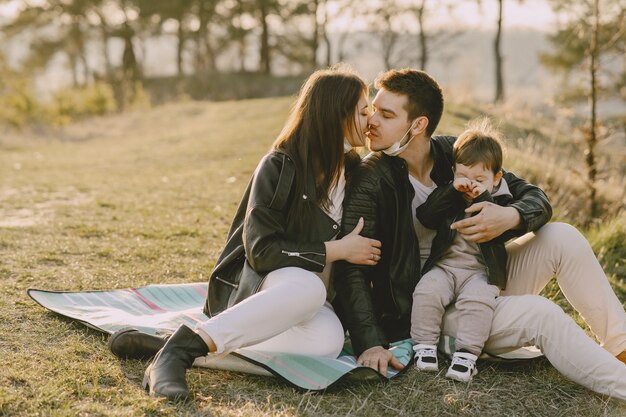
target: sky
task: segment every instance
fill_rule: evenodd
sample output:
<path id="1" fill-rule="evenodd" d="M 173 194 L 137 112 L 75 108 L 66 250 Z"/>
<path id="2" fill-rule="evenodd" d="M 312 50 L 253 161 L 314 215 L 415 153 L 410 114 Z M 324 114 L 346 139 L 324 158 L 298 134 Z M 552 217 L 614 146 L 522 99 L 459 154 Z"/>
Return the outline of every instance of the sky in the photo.
<path id="1" fill-rule="evenodd" d="M 526 0 L 522 2 L 510 0 L 504 0 L 503 18 L 507 28 L 530 28 L 543 31 L 547 31 L 556 20 L 556 16 L 546 0 Z M 474 2 L 465 0 L 456 2 L 459 3 L 452 13 L 455 19 L 459 19 L 465 24 L 471 27 L 478 27 L 485 24 L 490 29 L 495 25 L 497 18 L 497 0 L 482 0 L 482 7 L 480 7 Z M 444 22 L 450 18 L 446 16 L 445 10 L 441 10 L 437 19 Z"/>
<path id="2" fill-rule="evenodd" d="M 481 0 L 482 6 L 479 7 L 476 1 L 464 0 L 452 1 L 453 7 L 449 10 L 444 7 L 437 7 L 429 11 L 429 25 L 438 26 L 452 23 L 456 25 L 460 24 L 475 28 L 481 26 L 490 29 L 495 25 L 497 13 L 497 0 Z M 545 31 L 555 22 L 556 18 L 549 5 L 547 0 L 526 0 L 522 1 L 504 0 L 504 20 L 507 28 L 528 28 Z M 16 12 L 20 2 L 17 0 L 13 0 L 0 5 L 0 16 L 9 17 L 13 16 Z M 336 27 L 345 27 L 345 22 L 337 22 Z"/>
<path id="3" fill-rule="evenodd" d="M 433 0 L 426 1 L 427 14 L 427 25 L 431 28 L 448 25 L 461 26 L 475 29 L 483 27 L 487 30 L 493 30 L 497 21 L 498 5 L 497 0 L 447 0 L 451 7 L 441 6 L 446 2 Z M 505 23 L 505 29 L 518 28 L 531 29 L 548 32 L 557 19 L 547 0 L 504 0 L 503 14 Z M 349 26 L 349 22 L 338 19 L 331 24 L 332 28 L 344 30 Z M 400 3 L 414 2 L 411 0 L 396 0 Z M 378 3 L 378 0 L 364 0 L 371 3 Z M 332 9 L 332 0 L 329 1 Z"/>

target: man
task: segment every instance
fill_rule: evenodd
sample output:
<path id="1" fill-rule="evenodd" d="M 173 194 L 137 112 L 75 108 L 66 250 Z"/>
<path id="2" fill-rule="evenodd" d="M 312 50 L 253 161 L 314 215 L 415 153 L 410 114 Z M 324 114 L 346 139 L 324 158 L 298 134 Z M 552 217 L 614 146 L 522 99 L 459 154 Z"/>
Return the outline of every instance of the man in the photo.
<path id="1" fill-rule="evenodd" d="M 420 70 L 392 70 L 379 76 L 375 85 L 379 90 L 374 100 L 369 133 L 371 154 L 366 157 L 352 179 L 345 199 L 342 226 L 343 233 L 352 230 L 361 216 L 366 220 L 362 235 L 382 241 L 382 257 L 377 266 L 363 266 L 337 263 L 334 273 L 337 311 L 350 334 L 359 363 L 385 373 L 388 365 L 397 368 L 402 367 L 387 349 L 389 342 L 409 338 L 410 316 L 413 290 L 421 275 L 421 267 L 428 257 L 435 232 L 425 228 L 415 219 L 415 210 L 434 188 L 452 181 L 452 137 L 431 137 L 443 113 L 443 94 L 436 81 Z M 551 208 L 543 191 L 506 172 L 504 177 L 517 203 L 504 207 L 485 202 L 471 205 L 466 212 L 476 214 L 451 225 L 467 240 L 480 243 L 501 235 L 523 236 L 507 245 L 507 288 L 497 300 L 490 335 L 483 349 L 493 354 L 503 353 L 523 346 L 536 345 L 559 371 L 569 378 L 593 390 L 626 400 L 626 365 L 620 362 L 626 360 L 626 315 L 588 244 L 576 229 L 568 225 L 555 223 L 543 226 L 551 216 Z M 591 340 L 574 321 L 552 302 L 537 295 L 554 275 L 563 293 L 585 319 L 605 349 Z M 444 318 L 443 333 L 454 336 L 456 323 L 454 308 L 449 310 Z"/>

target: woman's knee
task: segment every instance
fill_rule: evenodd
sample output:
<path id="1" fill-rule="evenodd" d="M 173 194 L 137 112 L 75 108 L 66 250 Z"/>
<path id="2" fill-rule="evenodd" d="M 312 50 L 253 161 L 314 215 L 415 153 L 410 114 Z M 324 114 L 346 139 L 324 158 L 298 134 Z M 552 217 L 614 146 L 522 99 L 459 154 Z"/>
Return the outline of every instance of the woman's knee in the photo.
<path id="1" fill-rule="evenodd" d="M 325 317 L 324 316 L 325 327 L 325 335 L 318 342 L 324 344 L 324 349 L 322 349 L 321 356 L 337 358 L 343 348 L 345 339 L 345 333 L 341 323 L 334 312 L 327 314 L 324 311 Z"/>

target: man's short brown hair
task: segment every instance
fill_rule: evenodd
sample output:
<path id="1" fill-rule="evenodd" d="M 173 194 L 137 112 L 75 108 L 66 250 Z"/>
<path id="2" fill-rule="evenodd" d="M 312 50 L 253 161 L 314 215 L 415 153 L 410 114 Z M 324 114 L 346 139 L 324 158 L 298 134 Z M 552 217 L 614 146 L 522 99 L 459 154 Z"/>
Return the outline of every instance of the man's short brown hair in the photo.
<path id="1" fill-rule="evenodd" d="M 424 71 L 412 69 L 402 69 L 400 70 L 390 70 L 379 75 L 375 81 L 375 87 L 379 89 L 383 88 L 388 91 L 398 94 L 402 94 L 407 96 L 407 111 L 409 120 L 413 120 L 421 116 L 427 117 L 429 122 L 425 132 L 430 136 L 432 136 L 441 118 L 443 112 L 444 102 L 442 90 L 436 81 Z"/>

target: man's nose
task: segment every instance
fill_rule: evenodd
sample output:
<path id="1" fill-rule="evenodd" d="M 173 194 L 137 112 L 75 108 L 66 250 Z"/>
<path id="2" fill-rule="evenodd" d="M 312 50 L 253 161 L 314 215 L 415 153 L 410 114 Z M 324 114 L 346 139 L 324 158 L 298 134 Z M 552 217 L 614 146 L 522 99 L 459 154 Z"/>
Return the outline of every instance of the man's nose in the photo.
<path id="1" fill-rule="evenodd" d="M 376 112 L 369 114 L 368 118 L 367 123 L 368 121 L 368 125 L 373 126 L 377 126 L 378 122 L 377 114 Z"/>

